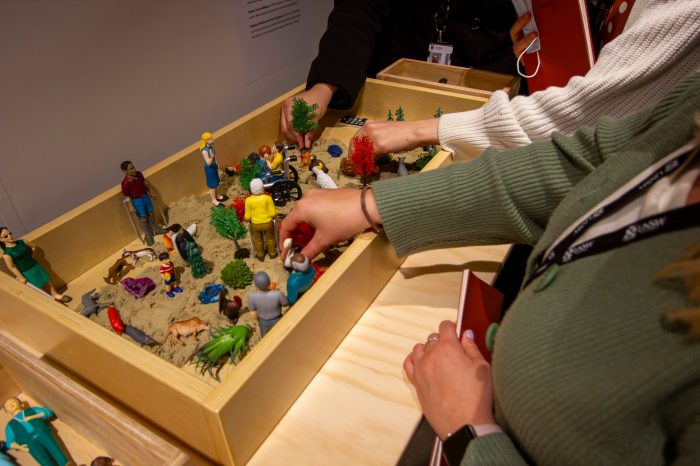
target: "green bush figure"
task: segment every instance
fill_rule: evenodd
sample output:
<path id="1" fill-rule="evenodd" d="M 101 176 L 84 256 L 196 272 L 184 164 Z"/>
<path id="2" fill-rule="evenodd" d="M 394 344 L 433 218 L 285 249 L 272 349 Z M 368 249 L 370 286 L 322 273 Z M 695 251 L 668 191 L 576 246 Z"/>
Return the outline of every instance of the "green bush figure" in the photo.
<path id="1" fill-rule="evenodd" d="M 220 278 L 225 284 L 234 289 L 240 289 L 244 288 L 252 283 L 253 273 L 243 260 L 237 259 L 230 262 L 221 270 Z"/>
<path id="2" fill-rule="evenodd" d="M 434 114 L 434 118 L 440 118 L 443 113 L 443 112 L 441 108 L 442 107 L 438 107 Z"/>
<path id="3" fill-rule="evenodd" d="M 250 251 L 240 246 L 238 240 L 243 239 L 247 234 L 247 228 L 241 222 L 233 209 L 216 207 L 212 207 L 210 211 L 210 224 L 213 225 L 217 232 L 223 236 L 232 240 L 236 249 L 234 256 L 237 259 L 246 258 L 250 256 Z"/>
<path id="4" fill-rule="evenodd" d="M 201 255 L 200 251 L 196 244 L 189 241 L 185 243 L 185 249 L 187 253 L 188 257 L 188 262 L 190 266 L 193 277 L 197 279 L 206 276 L 210 271 L 208 264 L 204 260 Z"/>
<path id="5" fill-rule="evenodd" d="M 314 103 L 313 105 L 309 106 L 307 102 L 302 98 L 292 98 L 292 124 L 294 131 L 301 135 L 315 131 L 318 127 L 317 117 L 316 112 L 318 108 L 318 104 Z"/>
<path id="6" fill-rule="evenodd" d="M 240 185 L 243 190 L 248 191 L 250 190 L 250 181 L 258 176 L 258 175 L 262 169 L 257 163 L 248 159 L 244 159 L 241 163 L 241 170 L 239 176 Z"/>
<path id="7" fill-rule="evenodd" d="M 404 116 L 404 112 L 401 106 L 400 105 L 396 111 L 396 121 L 403 121 L 405 120 Z"/>
<path id="8" fill-rule="evenodd" d="M 388 112 L 387 117 L 387 121 L 394 121 L 393 115 L 391 109 L 389 109 Z"/>
<path id="9" fill-rule="evenodd" d="M 418 170 L 422 170 L 432 159 L 436 155 L 438 150 L 436 146 L 430 146 L 430 149 L 422 154 L 414 163 L 414 167 L 418 169 Z"/>

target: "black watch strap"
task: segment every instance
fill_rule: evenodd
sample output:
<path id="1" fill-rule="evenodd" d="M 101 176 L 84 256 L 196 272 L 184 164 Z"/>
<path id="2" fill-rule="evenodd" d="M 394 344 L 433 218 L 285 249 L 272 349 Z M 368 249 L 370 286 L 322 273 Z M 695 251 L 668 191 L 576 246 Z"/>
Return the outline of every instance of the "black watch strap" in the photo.
<path id="1" fill-rule="evenodd" d="M 449 466 L 458 466 L 461 462 L 467 447 L 470 441 L 477 437 L 472 425 L 467 424 L 447 437 L 442 443 L 443 452 L 443 456 Z"/>

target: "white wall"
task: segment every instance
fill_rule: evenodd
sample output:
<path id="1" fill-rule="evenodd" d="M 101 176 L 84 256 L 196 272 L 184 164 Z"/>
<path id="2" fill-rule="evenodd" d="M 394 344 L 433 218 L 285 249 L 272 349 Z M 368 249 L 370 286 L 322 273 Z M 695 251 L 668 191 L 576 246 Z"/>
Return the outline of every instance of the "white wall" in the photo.
<path id="1" fill-rule="evenodd" d="M 8 225 L 16 235 L 25 234 L 120 182 L 123 175 L 118 163 L 129 158 L 142 170 L 199 139 L 200 132 L 219 128 L 304 81 L 332 5 L 332 0 L 299 0 L 299 6 L 303 8 L 302 26 L 306 33 L 294 37 L 300 58 L 251 83 L 246 81 L 235 14 L 245 0 L 0 0 L 0 219 L 0 225 Z"/>

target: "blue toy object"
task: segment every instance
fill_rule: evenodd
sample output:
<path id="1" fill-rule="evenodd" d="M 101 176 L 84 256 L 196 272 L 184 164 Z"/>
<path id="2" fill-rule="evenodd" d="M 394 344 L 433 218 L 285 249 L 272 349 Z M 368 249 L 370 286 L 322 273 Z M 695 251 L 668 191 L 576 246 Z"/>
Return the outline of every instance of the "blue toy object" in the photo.
<path id="1" fill-rule="evenodd" d="M 296 271 L 292 271 L 288 277 L 287 284 L 287 297 L 290 305 L 295 303 L 303 293 L 309 289 L 313 283 L 316 271 L 314 267 L 310 266 L 303 272 Z"/>
<path id="2" fill-rule="evenodd" d="M 338 157 L 342 155 L 343 151 L 341 147 L 335 144 L 328 146 L 327 152 L 333 157 Z"/>
<path id="3" fill-rule="evenodd" d="M 225 289 L 225 285 L 221 284 L 214 283 L 205 285 L 204 289 L 200 292 L 199 297 L 200 302 L 204 304 L 209 304 L 213 303 L 218 302 L 219 298 L 219 294 L 221 290 Z"/>

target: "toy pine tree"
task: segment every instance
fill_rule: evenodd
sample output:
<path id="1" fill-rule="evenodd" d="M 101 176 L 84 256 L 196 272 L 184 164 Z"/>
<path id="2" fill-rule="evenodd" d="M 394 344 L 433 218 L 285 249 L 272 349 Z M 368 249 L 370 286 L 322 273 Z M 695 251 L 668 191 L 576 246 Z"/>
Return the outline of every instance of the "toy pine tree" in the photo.
<path id="1" fill-rule="evenodd" d="M 304 134 L 315 131 L 318 127 L 316 111 L 318 110 L 318 104 L 309 105 L 303 98 L 292 98 L 292 126 L 295 132 L 303 136 Z"/>
<path id="2" fill-rule="evenodd" d="M 241 247 L 238 241 L 246 236 L 247 230 L 240 221 L 236 213 L 233 209 L 217 207 L 212 207 L 210 211 L 210 222 L 214 227 L 218 233 L 227 238 L 233 240 L 236 250 L 234 257 L 238 259 L 250 257 L 250 251 Z"/>
<path id="3" fill-rule="evenodd" d="M 387 117 L 387 121 L 394 121 L 394 120 L 391 109 L 389 109 L 388 112 Z"/>
<path id="4" fill-rule="evenodd" d="M 443 113 L 443 112 L 441 108 L 442 107 L 438 107 L 434 114 L 434 118 L 440 118 Z"/>
<path id="5" fill-rule="evenodd" d="M 257 163 L 248 159 L 244 159 L 240 164 L 241 168 L 239 178 L 241 188 L 246 191 L 250 191 L 250 181 L 254 178 L 256 178 L 262 169 Z"/>
<path id="6" fill-rule="evenodd" d="M 371 140 L 366 136 L 352 138 L 352 150 L 350 156 L 350 162 L 354 165 L 355 173 L 361 176 L 363 185 L 367 185 L 372 174 L 377 171 L 374 159 L 373 149 Z"/>
<path id="7" fill-rule="evenodd" d="M 185 248 L 188 255 L 188 261 L 191 268 L 191 271 L 194 278 L 201 278 L 208 274 L 210 271 L 208 266 L 202 257 L 199 249 L 196 244 L 188 240 L 185 244 Z"/>
<path id="8" fill-rule="evenodd" d="M 404 112 L 401 106 L 400 105 L 396 111 L 396 121 L 403 121 L 405 120 L 404 116 Z"/>

